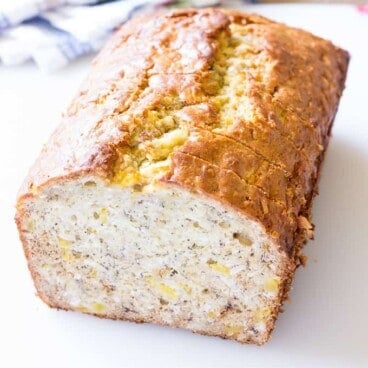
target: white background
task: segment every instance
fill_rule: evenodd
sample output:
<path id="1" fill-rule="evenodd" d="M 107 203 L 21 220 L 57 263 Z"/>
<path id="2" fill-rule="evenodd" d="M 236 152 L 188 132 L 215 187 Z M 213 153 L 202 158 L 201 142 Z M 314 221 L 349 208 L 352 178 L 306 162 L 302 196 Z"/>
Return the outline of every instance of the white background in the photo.
<path id="1" fill-rule="evenodd" d="M 353 7 L 283 5 L 285 6 L 257 6 L 252 10 L 306 29 L 331 40 L 350 51 L 352 56 L 346 88 L 335 124 L 331 142 L 323 169 L 319 196 L 315 199 L 313 212 L 316 228 L 315 241 L 309 243 L 305 251 L 309 260 L 306 268 L 298 270 L 290 296 L 292 301 L 285 303 L 285 312 L 279 318 L 271 341 L 263 347 L 245 346 L 229 341 L 195 335 L 189 332 L 162 327 L 104 320 L 75 313 L 52 310 L 45 306 L 36 298 L 13 221 L 16 192 L 29 167 L 58 121 L 61 112 L 88 71 L 88 58 L 52 75 L 43 75 L 31 65 L 7 69 L 0 67 L 0 168 L 1 172 L 0 211 L 1 248 L 0 265 L 1 298 L 0 303 L 0 367 L 122 367 L 368 367 L 368 359 L 368 120 L 368 15 L 359 14 Z"/>

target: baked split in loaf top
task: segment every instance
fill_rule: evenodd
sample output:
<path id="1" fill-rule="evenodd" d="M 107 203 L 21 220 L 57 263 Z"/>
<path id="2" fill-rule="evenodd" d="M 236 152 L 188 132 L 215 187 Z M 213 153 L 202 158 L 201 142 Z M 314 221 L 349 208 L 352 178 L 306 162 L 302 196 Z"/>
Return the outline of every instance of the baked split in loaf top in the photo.
<path id="1" fill-rule="evenodd" d="M 95 60 L 90 75 L 81 87 L 26 179 L 18 198 L 16 219 L 28 262 L 39 296 L 52 307 L 75 310 L 110 318 L 157 323 L 186 328 L 196 332 L 260 344 L 267 341 L 297 264 L 300 246 L 312 232 L 309 213 L 321 162 L 344 83 L 349 55 L 330 43 L 301 30 L 288 27 L 261 17 L 232 11 L 206 9 L 177 11 L 162 15 L 136 19 L 123 26 Z"/>

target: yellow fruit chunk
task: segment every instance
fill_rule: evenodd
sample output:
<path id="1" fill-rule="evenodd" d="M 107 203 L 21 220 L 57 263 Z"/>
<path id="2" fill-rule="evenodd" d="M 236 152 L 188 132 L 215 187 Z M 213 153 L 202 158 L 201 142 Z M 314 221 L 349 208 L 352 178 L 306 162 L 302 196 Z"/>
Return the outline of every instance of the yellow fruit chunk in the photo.
<path id="1" fill-rule="evenodd" d="M 212 310 L 210 310 L 207 314 L 209 318 L 214 319 L 216 318 L 216 313 Z"/>
<path id="2" fill-rule="evenodd" d="M 272 292 L 274 293 L 278 291 L 279 287 L 279 281 L 277 279 L 273 278 L 268 278 L 265 283 L 264 286 L 265 291 Z"/>
<path id="3" fill-rule="evenodd" d="M 207 261 L 207 264 L 215 271 L 226 275 L 230 275 L 230 269 L 226 266 L 219 263 L 216 261 L 211 260 Z"/>
<path id="4" fill-rule="evenodd" d="M 87 277 L 94 278 L 97 276 L 97 270 L 93 268 L 91 268 L 88 273 L 87 275 L 89 276 Z"/>
<path id="5" fill-rule="evenodd" d="M 100 219 L 102 224 L 106 224 L 107 220 L 108 210 L 105 208 L 101 208 L 99 215 L 100 215 Z"/>
<path id="6" fill-rule="evenodd" d="M 72 243 L 69 241 L 65 239 L 59 237 L 58 240 L 59 245 L 61 248 L 61 257 L 64 261 L 68 262 L 72 260 L 73 259 L 73 255 L 70 249 Z"/>
<path id="7" fill-rule="evenodd" d="M 61 248 L 67 249 L 71 246 L 71 242 L 65 239 L 59 237 L 58 240 L 59 244 Z"/>
<path id="8" fill-rule="evenodd" d="M 239 325 L 233 325 L 230 324 L 225 327 L 226 334 L 231 336 L 233 335 L 237 335 L 243 331 L 243 326 Z"/>
<path id="9" fill-rule="evenodd" d="M 176 298 L 177 296 L 175 289 L 174 289 L 167 285 L 162 283 L 160 283 L 157 287 L 158 290 L 164 294 L 165 294 L 171 298 Z"/>
<path id="10" fill-rule="evenodd" d="M 103 313 L 105 311 L 105 307 L 102 303 L 96 302 L 95 302 L 92 304 L 93 312 L 98 313 Z"/>
<path id="11" fill-rule="evenodd" d="M 269 308 L 267 307 L 260 309 L 256 311 L 254 315 L 254 319 L 256 322 L 260 322 L 263 321 L 268 318 L 271 314 L 271 312 Z"/>
<path id="12" fill-rule="evenodd" d="M 157 282 L 153 277 L 154 276 L 147 276 L 145 279 L 146 282 L 153 288 L 157 290 L 161 293 L 166 295 L 173 299 L 177 298 L 177 294 L 175 289 L 171 287 L 166 284 Z"/>

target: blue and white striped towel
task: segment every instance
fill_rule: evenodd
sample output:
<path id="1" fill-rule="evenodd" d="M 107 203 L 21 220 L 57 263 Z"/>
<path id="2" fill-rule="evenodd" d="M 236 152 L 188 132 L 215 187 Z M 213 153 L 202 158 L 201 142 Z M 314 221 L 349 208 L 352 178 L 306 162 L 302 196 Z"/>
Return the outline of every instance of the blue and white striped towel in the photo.
<path id="1" fill-rule="evenodd" d="M 7 65 L 16 65 L 32 59 L 42 71 L 50 72 L 66 65 L 71 61 L 83 55 L 99 50 L 116 27 L 126 21 L 134 12 L 143 7 L 152 7 L 171 2 L 166 0 L 117 0 L 113 1 L 83 0 L 1 0 L 0 5 L 0 63 Z"/>

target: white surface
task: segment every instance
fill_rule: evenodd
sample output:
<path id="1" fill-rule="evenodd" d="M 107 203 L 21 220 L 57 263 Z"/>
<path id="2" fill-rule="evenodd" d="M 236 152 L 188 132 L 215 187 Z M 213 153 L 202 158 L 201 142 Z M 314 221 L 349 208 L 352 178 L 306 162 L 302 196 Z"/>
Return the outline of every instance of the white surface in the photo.
<path id="1" fill-rule="evenodd" d="M 60 312 L 47 308 L 36 298 L 13 221 L 15 195 L 23 177 L 57 122 L 58 117 L 87 71 L 87 60 L 81 61 L 55 75 L 45 76 L 29 65 L 11 69 L 0 68 L 0 110 L 1 128 L 0 145 L 1 189 L 0 194 L 2 249 L 0 261 L 1 300 L 0 307 L 0 367 L 7 367 L 122 367 L 368 367 L 367 331 L 368 327 L 368 136 L 367 99 L 368 77 L 368 16 L 359 15 L 351 7 L 286 6 L 253 8 L 267 15 L 310 30 L 329 39 L 349 50 L 352 56 L 347 84 L 333 131 L 333 136 L 323 170 L 319 196 L 315 200 L 313 213 L 316 226 L 315 241 L 309 243 L 305 250 L 309 258 L 307 268 L 298 270 L 291 294 L 291 302 L 285 303 L 285 313 L 280 316 L 271 341 L 263 347 L 245 346 L 216 338 L 202 337 L 182 330 L 104 320 L 69 312 Z"/>

